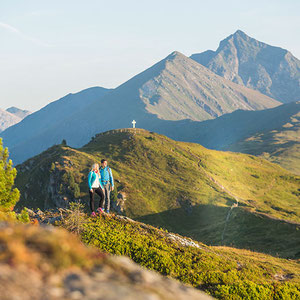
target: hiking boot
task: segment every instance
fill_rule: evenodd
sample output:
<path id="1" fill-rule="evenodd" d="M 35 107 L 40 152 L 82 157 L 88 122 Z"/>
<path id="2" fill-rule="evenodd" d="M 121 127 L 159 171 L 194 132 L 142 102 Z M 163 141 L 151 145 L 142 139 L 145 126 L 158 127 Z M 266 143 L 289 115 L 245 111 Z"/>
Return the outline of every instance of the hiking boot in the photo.
<path id="1" fill-rule="evenodd" d="M 91 214 L 91 217 L 95 217 L 96 215 L 95 211 L 94 213 L 93 211 Z"/>
<path id="2" fill-rule="evenodd" d="M 109 214 L 109 210 L 106 210 L 106 213 Z"/>
<path id="3" fill-rule="evenodd" d="M 97 210 L 98 213 L 103 213 L 105 211 L 103 209 L 99 207 Z"/>

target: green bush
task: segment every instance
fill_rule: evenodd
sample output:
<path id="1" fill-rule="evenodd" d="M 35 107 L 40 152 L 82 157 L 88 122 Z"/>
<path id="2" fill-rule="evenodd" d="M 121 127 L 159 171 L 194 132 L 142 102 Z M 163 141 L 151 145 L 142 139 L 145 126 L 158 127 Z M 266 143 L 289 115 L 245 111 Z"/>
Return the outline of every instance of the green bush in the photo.
<path id="1" fill-rule="evenodd" d="M 16 215 L 17 220 L 23 223 L 29 223 L 30 221 L 30 219 L 26 208 L 22 209 L 21 213 Z"/>

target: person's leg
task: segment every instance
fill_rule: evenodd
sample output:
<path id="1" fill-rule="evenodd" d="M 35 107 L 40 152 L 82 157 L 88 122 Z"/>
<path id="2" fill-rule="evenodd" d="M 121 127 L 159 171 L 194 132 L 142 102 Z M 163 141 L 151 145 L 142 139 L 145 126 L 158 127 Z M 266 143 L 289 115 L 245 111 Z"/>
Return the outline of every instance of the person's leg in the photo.
<path id="1" fill-rule="evenodd" d="M 94 189 L 92 189 L 92 193 L 89 189 L 90 203 L 90 208 L 92 212 L 96 211 L 94 209 Z"/>
<path id="2" fill-rule="evenodd" d="M 107 200 L 106 207 L 106 212 L 109 212 L 110 210 L 110 185 L 109 182 L 106 186 L 105 191 L 106 189 L 106 202 Z"/>
<path id="3" fill-rule="evenodd" d="M 105 209 L 107 204 L 107 196 L 106 189 L 106 185 L 103 185 L 104 191 L 104 202 L 103 209 Z"/>
<path id="4" fill-rule="evenodd" d="M 98 188 L 94 191 L 100 196 L 99 207 L 100 208 L 104 209 L 104 202 L 105 196 L 102 189 L 100 188 Z"/>
<path id="5" fill-rule="evenodd" d="M 106 211 L 107 205 L 107 184 L 106 184 L 102 186 L 104 187 L 105 202 L 105 206 L 104 207 Z"/>

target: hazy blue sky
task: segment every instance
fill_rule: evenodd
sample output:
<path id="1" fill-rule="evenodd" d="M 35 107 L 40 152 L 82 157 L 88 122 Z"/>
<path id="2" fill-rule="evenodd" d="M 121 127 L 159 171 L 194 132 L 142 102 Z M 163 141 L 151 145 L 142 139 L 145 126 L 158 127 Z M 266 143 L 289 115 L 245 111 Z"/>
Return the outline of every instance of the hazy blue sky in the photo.
<path id="1" fill-rule="evenodd" d="M 31 110 L 35 110 L 71 92 L 76 92 L 92 86 L 115 87 L 162 59 L 174 50 L 189 55 L 209 49 L 215 50 L 222 39 L 240 29 L 249 35 L 261 41 L 290 50 L 296 57 L 300 58 L 300 0 L 263 0 L 241 1 L 229 0 L 225 1 L 177 0 L 153 0 L 149 1 L 137 0 L 118 1 L 84 0 L 25 0 L 0 0 L 0 60 L 1 64 L 0 97 L 0 108 L 5 109 L 12 105 Z"/>

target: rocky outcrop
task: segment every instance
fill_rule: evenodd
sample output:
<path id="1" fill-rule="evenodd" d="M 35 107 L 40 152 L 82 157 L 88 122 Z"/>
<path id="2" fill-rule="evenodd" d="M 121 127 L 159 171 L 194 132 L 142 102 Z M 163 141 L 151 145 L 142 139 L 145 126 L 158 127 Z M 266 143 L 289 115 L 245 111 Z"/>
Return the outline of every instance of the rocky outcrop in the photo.
<path id="1" fill-rule="evenodd" d="M 119 192 L 117 195 L 117 199 L 111 202 L 113 210 L 119 214 L 124 214 L 125 210 L 126 198 L 126 193 L 124 192 Z"/>

